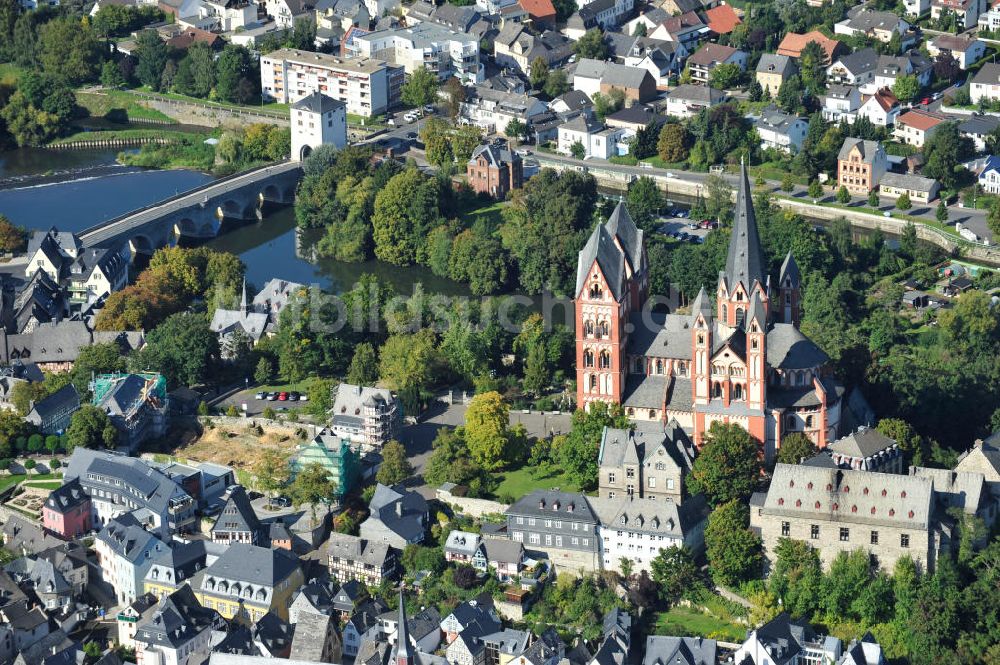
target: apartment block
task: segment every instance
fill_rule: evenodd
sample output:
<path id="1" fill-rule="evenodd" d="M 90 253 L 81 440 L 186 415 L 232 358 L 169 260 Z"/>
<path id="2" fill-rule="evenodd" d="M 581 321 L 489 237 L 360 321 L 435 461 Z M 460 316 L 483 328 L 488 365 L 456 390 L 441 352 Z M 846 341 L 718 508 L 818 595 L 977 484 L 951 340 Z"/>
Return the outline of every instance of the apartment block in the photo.
<path id="1" fill-rule="evenodd" d="M 377 116 L 384 113 L 399 102 L 404 76 L 404 68 L 383 61 L 369 58 L 343 58 L 333 55 L 287 49 L 281 49 L 261 56 L 261 82 L 263 94 L 281 103 L 295 103 L 316 92 L 320 92 L 347 105 L 347 113 L 367 117 Z"/>
<path id="2" fill-rule="evenodd" d="M 480 44 L 476 37 L 469 34 L 456 32 L 442 26 L 431 23 L 421 23 L 412 27 L 377 31 L 357 37 L 356 44 L 358 55 L 369 58 L 378 58 L 403 67 L 408 75 L 422 67 L 434 73 L 443 81 L 452 76 L 460 77 L 465 84 L 476 84 L 484 79 L 484 69 L 479 57 Z"/>

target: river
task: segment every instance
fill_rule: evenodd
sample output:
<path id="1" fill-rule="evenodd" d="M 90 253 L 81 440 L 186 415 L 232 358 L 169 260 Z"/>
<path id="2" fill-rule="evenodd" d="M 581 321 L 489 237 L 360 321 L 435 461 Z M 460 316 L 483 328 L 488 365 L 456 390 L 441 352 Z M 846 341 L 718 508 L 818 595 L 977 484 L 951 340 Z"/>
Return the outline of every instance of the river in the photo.
<path id="1" fill-rule="evenodd" d="M 0 154 L 0 212 L 16 224 L 31 229 L 46 229 L 54 226 L 63 231 L 80 231 L 102 221 L 209 182 L 213 178 L 205 173 L 183 170 L 144 170 L 116 164 L 114 151 L 97 151 L 21 149 Z M 275 277 L 307 284 L 316 284 L 325 290 L 338 293 L 350 288 L 363 273 L 374 273 L 402 295 L 411 295 L 415 283 L 421 283 L 426 292 L 449 295 L 465 295 L 469 293 L 467 286 L 434 275 L 429 269 L 418 267 L 400 267 L 376 261 L 361 263 L 345 263 L 327 259 L 307 261 L 315 234 L 303 234 L 302 251 L 296 252 L 296 233 L 293 209 L 284 208 L 272 212 L 259 222 L 245 225 L 208 242 L 209 247 L 238 254 L 247 266 L 247 278 L 256 287 Z"/>

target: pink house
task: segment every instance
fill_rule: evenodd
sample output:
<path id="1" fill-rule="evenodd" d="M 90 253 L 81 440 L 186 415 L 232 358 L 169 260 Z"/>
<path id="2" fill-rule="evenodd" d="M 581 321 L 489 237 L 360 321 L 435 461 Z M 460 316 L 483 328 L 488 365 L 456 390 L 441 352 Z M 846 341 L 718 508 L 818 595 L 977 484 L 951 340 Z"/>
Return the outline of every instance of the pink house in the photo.
<path id="1" fill-rule="evenodd" d="M 92 527 L 92 514 L 91 499 L 83 490 L 78 479 L 74 479 L 51 492 L 43 507 L 42 514 L 44 528 L 49 531 L 65 538 L 76 538 L 88 533 Z"/>

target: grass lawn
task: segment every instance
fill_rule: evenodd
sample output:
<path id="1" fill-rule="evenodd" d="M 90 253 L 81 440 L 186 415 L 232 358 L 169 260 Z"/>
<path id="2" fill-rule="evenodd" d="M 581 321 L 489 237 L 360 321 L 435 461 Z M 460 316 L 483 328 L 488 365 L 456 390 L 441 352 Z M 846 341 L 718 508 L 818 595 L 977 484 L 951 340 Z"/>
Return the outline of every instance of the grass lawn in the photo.
<path id="1" fill-rule="evenodd" d="M 54 141 L 53 144 L 58 144 L 84 140 L 105 140 L 151 138 L 160 138 L 178 141 L 188 139 L 201 140 L 211 134 L 211 130 L 206 128 L 205 135 L 200 135 L 193 132 L 181 132 L 169 130 L 149 129 L 137 129 L 102 131 L 90 131 L 78 132 Z"/>
<path id="2" fill-rule="evenodd" d="M 252 389 L 254 393 L 263 391 L 266 392 L 299 392 L 303 394 L 307 393 L 310 383 L 309 379 L 294 383 L 266 385 L 258 386 Z"/>
<path id="3" fill-rule="evenodd" d="M 521 497 L 537 489 L 552 489 L 556 488 L 568 492 L 577 492 L 578 489 L 574 482 L 570 480 L 564 472 L 557 469 L 553 470 L 550 474 L 544 477 L 536 478 L 531 475 L 531 467 L 523 467 L 519 469 L 498 474 L 501 482 L 493 494 L 497 497 L 506 496 Z"/>
<path id="4" fill-rule="evenodd" d="M 460 218 L 464 226 L 468 227 L 472 227 L 478 224 L 483 225 L 490 232 L 499 227 L 503 223 L 502 215 L 502 211 L 506 205 L 506 202 L 499 201 L 483 207 L 470 209 L 465 211 L 460 214 Z"/>
<path id="5" fill-rule="evenodd" d="M 273 102 L 261 104 L 247 104 L 243 105 L 235 103 L 222 102 L 192 97 L 170 92 L 157 92 L 139 89 L 138 92 L 145 92 L 157 95 L 165 98 L 222 108 L 229 108 L 253 110 L 258 110 L 288 116 L 290 104 Z M 121 94 L 129 95 L 129 91 L 121 91 Z"/>
<path id="6" fill-rule="evenodd" d="M 115 120 L 120 117 L 123 112 L 131 120 L 158 120 L 172 123 L 177 122 L 165 114 L 141 105 L 133 96 L 126 92 L 110 90 L 103 94 L 80 92 L 76 93 L 77 104 L 87 109 L 92 117 L 105 117 L 111 120 Z"/>
<path id="7" fill-rule="evenodd" d="M 656 615 L 652 633 L 658 635 L 677 635 L 698 636 L 730 642 L 742 642 L 746 634 L 746 628 L 737 624 L 726 621 L 692 608 L 676 606 L 665 612 L 661 612 Z"/>
<path id="8" fill-rule="evenodd" d="M 57 479 L 62 477 L 62 474 L 39 474 L 35 475 L 17 474 L 0 476 L 0 491 L 4 490 L 12 485 L 19 483 L 27 479 L 36 480 L 40 481 Z M 56 487 L 60 486 L 61 482 L 55 484 Z"/>
<path id="9" fill-rule="evenodd" d="M 25 484 L 31 487 L 45 489 L 49 490 L 53 490 L 57 489 L 63 485 L 62 481 L 58 480 L 54 480 L 52 481 L 39 481 L 41 482 L 27 481 Z"/>

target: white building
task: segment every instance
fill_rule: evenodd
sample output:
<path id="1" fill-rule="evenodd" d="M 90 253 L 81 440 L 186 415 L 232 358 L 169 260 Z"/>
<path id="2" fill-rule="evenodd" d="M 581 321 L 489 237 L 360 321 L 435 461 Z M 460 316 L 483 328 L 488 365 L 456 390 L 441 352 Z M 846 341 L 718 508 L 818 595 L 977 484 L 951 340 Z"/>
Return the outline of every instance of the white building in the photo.
<path id="1" fill-rule="evenodd" d="M 860 35 L 869 37 L 884 43 L 890 42 L 895 34 L 903 38 L 911 28 L 909 23 L 891 11 L 874 11 L 864 10 L 834 25 L 834 34 L 851 36 Z"/>
<path id="2" fill-rule="evenodd" d="M 974 104 L 978 104 L 981 98 L 990 101 L 1000 99 L 1000 64 L 990 63 L 986 63 L 979 71 L 972 80 L 970 94 L 971 100 Z"/>
<path id="3" fill-rule="evenodd" d="M 579 115 L 568 122 L 558 127 L 558 152 L 567 155 L 572 155 L 573 146 L 578 143 L 583 146 L 584 158 L 593 158 L 606 159 L 617 154 L 617 145 L 627 130 L 616 128 L 607 128 L 596 120 L 583 115 Z"/>
<path id="4" fill-rule="evenodd" d="M 340 149 L 347 145 L 346 104 L 319 92 L 315 92 L 292 105 L 290 118 L 291 126 L 291 157 L 295 160 L 302 160 L 313 150 L 324 143 Z"/>
<path id="5" fill-rule="evenodd" d="M 264 95 L 281 103 L 294 103 L 315 92 L 321 92 L 346 104 L 347 113 L 366 117 L 379 116 L 398 103 L 403 82 L 403 69 L 380 60 L 367 58 L 347 59 L 331 55 L 290 49 L 280 49 L 260 57 L 262 91 Z"/>
<path id="6" fill-rule="evenodd" d="M 828 87 L 827 93 L 823 100 L 822 115 L 823 119 L 829 122 L 838 123 L 842 121 L 853 123 L 857 112 L 860 107 L 860 94 L 857 87 L 845 85 L 833 84 Z"/>
<path id="7" fill-rule="evenodd" d="M 296 21 L 303 20 L 314 21 L 314 12 L 311 5 L 305 0 L 265 0 L 265 8 L 267 15 L 271 16 L 279 28 L 293 28 Z"/>
<path id="8" fill-rule="evenodd" d="M 985 56 L 986 43 L 981 40 L 962 35 L 940 34 L 927 44 L 928 54 L 935 59 L 942 52 L 950 53 L 957 62 L 962 70 L 966 70 Z"/>
<path id="9" fill-rule="evenodd" d="M 931 0 L 931 18 L 938 21 L 944 12 L 949 12 L 956 16 L 956 23 L 960 32 L 976 26 L 981 14 L 987 11 L 988 5 L 987 0 Z"/>
<path id="10" fill-rule="evenodd" d="M 792 114 L 787 114 L 773 105 L 763 110 L 759 118 L 755 119 L 754 124 L 761 139 L 761 149 L 771 148 L 794 154 L 800 151 L 808 130 L 808 125 L 807 121 Z"/>
<path id="11" fill-rule="evenodd" d="M 545 103 L 532 96 L 492 89 L 477 85 L 460 108 L 461 123 L 478 126 L 490 133 L 503 133 L 511 120 L 516 120 L 530 125 L 535 118 L 546 113 L 548 109 Z"/>
<path id="12" fill-rule="evenodd" d="M 333 435 L 352 442 L 378 448 L 395 437 L 401 425 L 403 415 L 402 406 L 398 398 L 389 390 L 343 383 L 334 388 L 333 405 L 330 414 L 330 422 Z"/>
<path id="13" fill-rule="evenodd" d="M 878 55 L 873 48 L 868 47 L 842 57 L 826 68 L 827 82 L 857 87 L 870 86 L 874 80 L 875 72 L 878 61 Z"/>
<path id="14" fill-rule="evenodd" d="M 1000 194 L 1000 157 L 990 156 L 986 161 L 984 168 L 980 172 L 978 178 L 978 182 L 985 192 L 992 194 Z"/>
<path id="15" fill-rule="evenodd" d="M 484 69 L 479 60 L 480 43 L 476 36 L 456 32 L 437 24 L 425 22 L 412 27 L 377 31 L 359 37 L 356 42 L 359 53 L 365 57 L 381 59 L 403 67 L 407 74 L 411 74 L 419 68 L 425 68 L 436 74 L 441 81 L 455 75 L 468 84 L 480 83 L 484 78 Z"/>
<path id="16" fill-rule="evenodd" d="M 207 661 L 212 651 L 211 637 L 214 629 L 225 630 L 226 623 L 215 610 L 202 607 L 189 586 L 185 584 L 144 612 L 135 627 L 134 643 L 137 661 L 146 665 L 193 665 Z"/>
<path id="17" fill-rule="evenodd" d="M 882 55 L 878 59 L 871 91 L 862 88 L 862 92 L 867 94 L 883 88 L 892 88 L 901 76 L 915 76 L 921 88 L 925 87 L 930 84 L 933 71 L 933 63 L 920 53 L 912 53 L 898 57 Z"/>
<path id="18" fill-rule="evenodd" d="M 197 16 L 201 19 L 212 19 L 212 24 L 204 29 L 226 32 L 231 32 L 257 22 L 257 4 L 248 0 L 240 0 L 236 2 L 227 2 L 223 0 L 203 0 L 198 6 Z"/>
<path id="19" fill-rule="evenodd" d="M 666 109 L 667 115 L 683 119 L 694 117 L 702 110 L 722 103 L 726 97 L 724 92 L 710 87 L 687 84 L 681 84 L 665 95 L 667 100 Z"/>
<path id="20" fill-rule="evenodd" d="M 904 11 L 906 16 L 913 18 L 919 18 L 929 13 L 931 8 L 931 0 L 903 0 Z"/>
<path id="21" fill-rule="evenodd" d="M 95 539 L 94 544 L 102 579 L 113 588 L 118 604 L 130 604 L 142 592 L 144 579 L 153 559 L 168 548 L 167 544 L 143 528 L 133 515 L 129 513 L 109 521 Z"/>
<path id="22" fill-rule="evenodd" d="M 787 613 L 783 612 L 769 622 L 751 631 L 734 656 L 734 662 L 744 665 L 771 665 L 776 662 L 785 665 L 820 665 L 839 662 L 842 652 L 842 644 L 838 638 L 830 636 L 817 636 L 807 623 L 792 620 Z"/>
<path id="23" fill-rule="evenodd" d="M 901 104 L 889 88 L 883 88 L 870 97 L 861 107 L 857 113 L 857 117 L 864 117 L 874 124 L 880 126 L 889 126 L 895 124 L 901 110 Z"/>
<path id="24" fill-rule="evenodd" d="M 919 148 L 924 146 L 926 142 L 936 129 L 947 120 L 946 116 L 941 115 L 917 109 L 913 109 L 902 115 L 896 121 L 896 126 L 893 134 L 899 141 Z"/>

